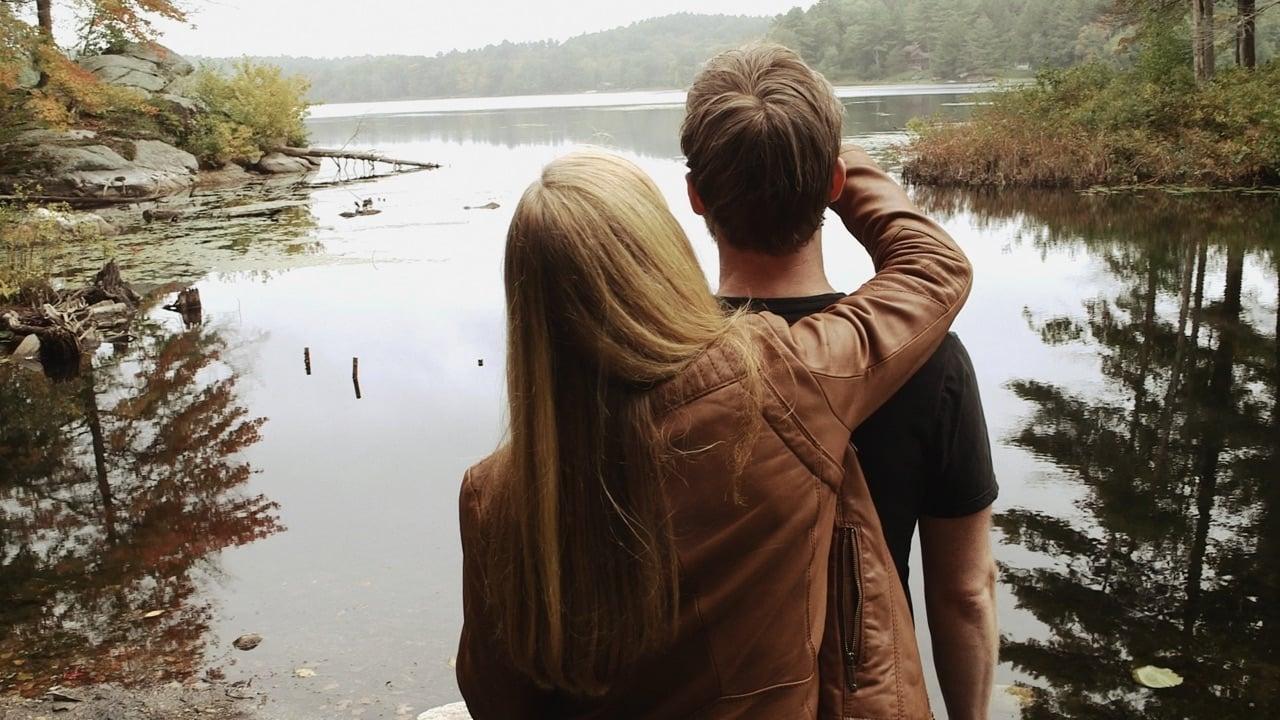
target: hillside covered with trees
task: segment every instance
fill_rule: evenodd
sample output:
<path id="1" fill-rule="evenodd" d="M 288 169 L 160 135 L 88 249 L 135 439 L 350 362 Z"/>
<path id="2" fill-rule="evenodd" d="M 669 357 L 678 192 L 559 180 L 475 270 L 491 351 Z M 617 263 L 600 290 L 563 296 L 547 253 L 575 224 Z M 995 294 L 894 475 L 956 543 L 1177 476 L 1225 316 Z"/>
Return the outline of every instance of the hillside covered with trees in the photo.
<path id="1" fill-rule="evenodd" d="M 701 63 L 711 54 L 764 36 L 771 26 L 770 18 L 682 13 L 638 22 L 625 27 L 577 36 L 563 42 L 504 43 L 479 49 L 443 53 L 433 57 L 394 55 L 327 59 L 280 57 L 258 58 L 289 73 L 305 76 L 311 82 L 311 100 L 319 102 L 380 101 L 436 97 L 485 96 L 679 87 L 689 84 Z"/>
<path id="2" fill-rule="evenodd" d="M 1047 67 L 1061 67 L 1110 52 L 1111 34 L 1099 25 L 1111 0 L 822 0 L 807 10 L 797 8 L 777 18 L 769 38 L 796 50 L 820 71 L 836 80 L 874 80 L 903 77 L 961 79 L 976 75 L 987 76 Z"/>
<path id="3" fill-rule="evenodd" d="M 797 8 L 774 18 L 680 13 L 564 40 L 501 44 L 428 56 L 371 56 L 336 58 L 265 57 L 256 59 L 309 79 L 313 102 L 343 102 L 621 90 L 682 88 L 688 85 L 702 62 L 717 51 L 765 38 L 794 48 L 834 82 L 958 80 L 1029 76 L 1042 69 L 1057 68 L 1113 57 L 1126 38 L 1116 31 L 1114 0 L 821 0 L 806 9 Z M 1257 44 L 1260 57 L 1271 57 L 1280 46 L 1280 22 L 1264 17 L 1258 25 Z M 228 65 L 230 60 L 208 59 L 212 65 Z"/>
<path id="4" fill-rule="evenodd" d="M 1132 9 L 1146 2 L 1148 7 L 1187 6 L 1185 0 L 909 0 L 821 0 L 807 10 L 795 9 L 779 17 L 769 33 L 769 38 L 796 50 L 833 81 L 901 79 L 968 79 L 1024 73 L 1116 58 L 1133 39 Z M 1260 58 L 1271 58 L 1280 47 L 1280 18 L 1260 13 L 1257 24 L 1256 43 Z M 1222 15 L 1231 15 L 1237 2 L 1220 2 Z"/>

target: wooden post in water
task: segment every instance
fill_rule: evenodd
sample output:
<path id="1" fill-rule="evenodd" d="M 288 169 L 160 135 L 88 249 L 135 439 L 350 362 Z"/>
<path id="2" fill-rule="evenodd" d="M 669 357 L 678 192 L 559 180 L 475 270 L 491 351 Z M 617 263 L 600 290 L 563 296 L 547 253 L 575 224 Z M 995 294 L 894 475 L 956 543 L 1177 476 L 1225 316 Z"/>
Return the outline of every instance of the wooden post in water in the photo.
<path id="1" fill-rule="evenodd" d="M 311 361 L 310 351 L 309 347 L 304 347 L 304 363 L 306 375 L 310 376 L 312 374 Z"/>
<path id="2" fill-rule="evenodd" d="M 353 357 L 352 366 L 352 378 L 356 399 L 362 399 L 362 396 L 360 387 L 358 374 L 359 372 L 358 357 Z"/>

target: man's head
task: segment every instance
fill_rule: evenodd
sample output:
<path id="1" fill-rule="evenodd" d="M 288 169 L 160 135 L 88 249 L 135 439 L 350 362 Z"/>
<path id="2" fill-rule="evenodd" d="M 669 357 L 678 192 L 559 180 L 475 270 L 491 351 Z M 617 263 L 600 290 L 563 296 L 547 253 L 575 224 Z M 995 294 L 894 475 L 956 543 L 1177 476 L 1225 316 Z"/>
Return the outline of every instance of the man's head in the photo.
<path id="1" fill-rule="evenodd" d="M 787 255 L 805 246 L 820 227 L 825 207 L 837 197 L 844 178 L 839 163 L 843 109 L 830 84 L 795 53 L 779 45 L 761 44 L 725 52 L 712 58 L 696 78 L 687 96 L 686 116 L 681 129 L 681 147 L 687 159 L 690 199 L 695 211 L 704 216 L 714 237 L 737 248 L 777 256 Z"/>

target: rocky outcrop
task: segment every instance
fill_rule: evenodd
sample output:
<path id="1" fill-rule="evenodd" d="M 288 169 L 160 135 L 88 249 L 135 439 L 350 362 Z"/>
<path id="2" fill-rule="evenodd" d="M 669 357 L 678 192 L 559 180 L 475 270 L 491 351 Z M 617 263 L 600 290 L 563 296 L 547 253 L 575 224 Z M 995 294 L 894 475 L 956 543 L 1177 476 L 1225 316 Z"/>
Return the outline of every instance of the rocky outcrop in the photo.
<path id="1" fill-rule="evenodd" d="M 0 176 L 0 184 L 16 185 L 37 182 L 45 195 L 74 199 L 148 198 L 169 195 L 193 186 L 199 168 L 197 159 L 191 154 L 158 140 L 101 139 L 93 131 L 81 130 L 65 131 L 35 130 L 21 135 L 4 150 L 27 159 L 21 164 L 31 176 Z"/>
<path id="2" fill-rule="evenodd" d="M 152 93 L 163 89 L 171 82 L 154 63 L 124 55 L 99 55 L 85 58 L 79 61 L 80 65 L 91 72 L 103 82 L 125 87 L 130 87 Z"/>
<path id="3" fill-rule="evenodd" d="M 157 44 L 128 43 L 116 53 L 89 56 L 81 59 L 77 62 L 102 81 L 119 86 L 134 88 L 148 94 L 161 93 L 183 97 L 181 80 L 195 71 L 193 65 L 180 55 Z"/>
<path id="4" fill-rule="evenodd" d="M 196 157 L 160 140 L 101 136 L 90 130 L 55 130 L 41 129 L 24 132 L 0 148 L 0 187 L 38 186 L 42 196 L 71 200 L 84 199 L 114 200 L 159 197 L 179 192 L 193 186 L 199 169 Z M 151 98 L 152 104 L 171 110 L 185 121 L 208 109 L 198 101 L 183 94 L 195 69 L 188 60 L 158 44 L 130 43 L 113 53 L 83 57 L 77 63 L 103 82 L 135 90 Z"/>

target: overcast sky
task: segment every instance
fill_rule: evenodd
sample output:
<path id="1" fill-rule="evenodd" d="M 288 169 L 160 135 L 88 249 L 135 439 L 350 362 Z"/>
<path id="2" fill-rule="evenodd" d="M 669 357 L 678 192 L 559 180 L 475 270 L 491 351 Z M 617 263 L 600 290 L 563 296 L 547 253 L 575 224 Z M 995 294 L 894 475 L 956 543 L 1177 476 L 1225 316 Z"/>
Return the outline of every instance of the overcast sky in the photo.
<path id="1" fill-rule="evenodd" d="M 797 6 L 813 5 L 813 0 L 527 0 L 186 0 L 195 28 L 169 22 L 161 23 L 161 42 L 180 53 L 207 56 L 265 55 L 332 56 L 375 54 L 410 54 L 433 55 L 440 51 L 474 48 L 503 41 L 557 40 L 680 11 L 733 14 L 773 15 Z"/>

